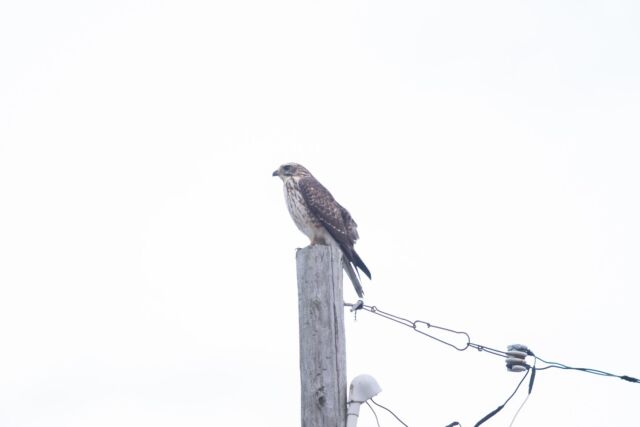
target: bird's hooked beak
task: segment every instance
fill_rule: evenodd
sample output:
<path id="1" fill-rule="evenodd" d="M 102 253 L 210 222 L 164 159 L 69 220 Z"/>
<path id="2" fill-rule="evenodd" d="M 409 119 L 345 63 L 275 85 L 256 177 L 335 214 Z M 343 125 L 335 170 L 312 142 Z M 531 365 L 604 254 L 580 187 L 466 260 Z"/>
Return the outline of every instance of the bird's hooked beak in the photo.
<path id="1" fill-rule="evenodd" d="M 272 175 L 273 177 L 281 175 L 279 173 L 279 169 L 278 169 L 276 170 L 272 173 Z"/>

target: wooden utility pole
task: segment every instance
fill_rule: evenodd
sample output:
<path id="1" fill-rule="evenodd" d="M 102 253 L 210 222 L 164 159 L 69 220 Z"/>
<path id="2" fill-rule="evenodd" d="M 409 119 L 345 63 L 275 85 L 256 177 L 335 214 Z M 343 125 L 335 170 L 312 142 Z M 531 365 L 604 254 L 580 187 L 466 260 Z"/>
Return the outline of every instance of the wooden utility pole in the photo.
<path id="1" fill-rule="evenodd" d="M 344 427 L 346 420 L 347 391 L 346 382 L 346 360 L 344 326 L 344 308 L 342 284 L 342 254 L 339 249 L 321 245 L 314 245 L 299 250 L 296 255 L 299 311 L 301 398 L 302 427 Z"/>

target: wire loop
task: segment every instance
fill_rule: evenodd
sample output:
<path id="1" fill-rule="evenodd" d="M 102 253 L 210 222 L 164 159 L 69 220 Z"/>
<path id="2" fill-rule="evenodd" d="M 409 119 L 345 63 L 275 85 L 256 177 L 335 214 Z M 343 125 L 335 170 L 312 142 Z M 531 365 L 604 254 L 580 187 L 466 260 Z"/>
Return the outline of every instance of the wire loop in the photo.
<path id="1" fill-rule="evenodd" d="M 506 353 L 495 349 L 477 344 L 471 342 L 470 336 L 467 332 L 459 331 L 436 325 L 426 321 L 420 320 L 410 320 L 381 310 L 375 306 L 368 306 L 363 304 L 359 309 L 365 310 L 371 313 L 411 328 L 418 333 L 455 349 L 458 351 L 464 351 L 471 347 L 501 357 L 506 357 Z M 428 333 L 424 330 L 419 329 L 422 324 L 429 330 L 442 332 L 440 336 L 436 336 L 434 332 Z M 455 337 L 460 339 L 454 342 Z"/>

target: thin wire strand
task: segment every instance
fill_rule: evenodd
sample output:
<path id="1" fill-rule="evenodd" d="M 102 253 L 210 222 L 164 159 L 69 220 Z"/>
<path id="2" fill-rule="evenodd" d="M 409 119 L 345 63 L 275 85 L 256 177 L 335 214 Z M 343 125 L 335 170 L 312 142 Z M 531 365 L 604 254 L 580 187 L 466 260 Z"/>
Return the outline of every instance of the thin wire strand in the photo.
<path id="1" fill-rule="evenodd" d="M 589 368 L 572 367 L 567 365 L 555 362 L 550 362 L 543 359 L 537 356 L 534 358 L 548 365 L 537 369 L 540 370 L 544 370 L 552 368 L 567 370 L 574 370 L 592 374 L 601 376 L 610 377 L 614 377 L 622 379 L 629 382 L 636 383 L 640 383 L 640 379 L 625 375 L 618 375 L 610 373 L 605 371 Z"/>
<path id="2" fill-rule="evenodd" d="M 375 418 L 377 426 L 380 427 L 380 425 L 378 417 L 374 409 L 369 403 L 368 401 L 364 401 L 371 410 Z"/>
<path id="3" fill-rule="evenodd" d="M 377 406 L 387 411 L 396 418 L 396 420 L 406 427 L 408 427 L 408 425 L 401 420 L 395 413 L 386 407 L 377 403 L 371 398 L 372 399 L 368 399 Z"/>
<path id="4" fill-rule="evenodd" d="M 534 380 L 535 380 L 537 358 L 536 359 L 534 355 L 534 358 L 533 366 L 527 370 L 527 374 L 531 373 L 529 385 L 528 392 L 524 400 L 515 413 L 509 426 L 509 427 L 513 427 L 513 425 L 520 412 L 529 398 L 531 394 Z M 519 383 L 518 388 L 521 387 Z M 528 375 L 525 375 L 525 379 L 526 377 Z"/>
<path id="5" fill-rule="evenodd" d="M 528 376 L 530 372 L 530 370 L 527 370 L 525 374 L 522 378 L 518 384 L 516 388 L 506 401 L 504 403 L 502 406 L 504 406 L 512 399 L 519 389 L 523 383 L 524 381 Z"/>
<path id="6" fill-rule="evenodd" d="M 521 410 L 524 406 L 530 396 L 528 393 L 526 397 L 516 412 L 509 426 L 509 427 L 513 427 L 513 425 L 517 417 Z"/>
<path id="7" fill-rule="evenodd" d="M 503 351 L 491 348 L 491 347 L 484 346 L 473 343 L 470 343 L 469 346 L 470 347 L 474 348 L 481 352 L 483 351 L 497 356 L 503 357 L 507 357 L 507 353 Z"/>
<path id="8" fill-rule="evenodd" d="M 503 404 L 499 406 L 495 409 L 486 415 L 475 424 L 474 427 L 478 427 L 502 410 L 513 397 L 517 392 L 529 374 L 530 370 L 527 370 L 525 374 L 522 378 L 518 384 L 516 388 Z"/>

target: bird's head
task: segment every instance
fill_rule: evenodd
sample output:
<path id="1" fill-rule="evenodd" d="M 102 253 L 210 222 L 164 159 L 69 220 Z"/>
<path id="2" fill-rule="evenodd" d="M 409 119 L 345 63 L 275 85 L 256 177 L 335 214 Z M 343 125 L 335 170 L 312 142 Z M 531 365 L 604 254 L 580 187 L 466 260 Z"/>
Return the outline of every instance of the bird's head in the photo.
<path id="1" fill-rule="evenodd" d="M 298 178 L 306 176 L 311 176 L 310 172 L 303 166 L 299 164 L 295 163 L 286 163 L 281 165 L 277 170 L 272 173 L 272 176 L 278 176 L 284 181 L 290 177 L 294 178 Z"/>

